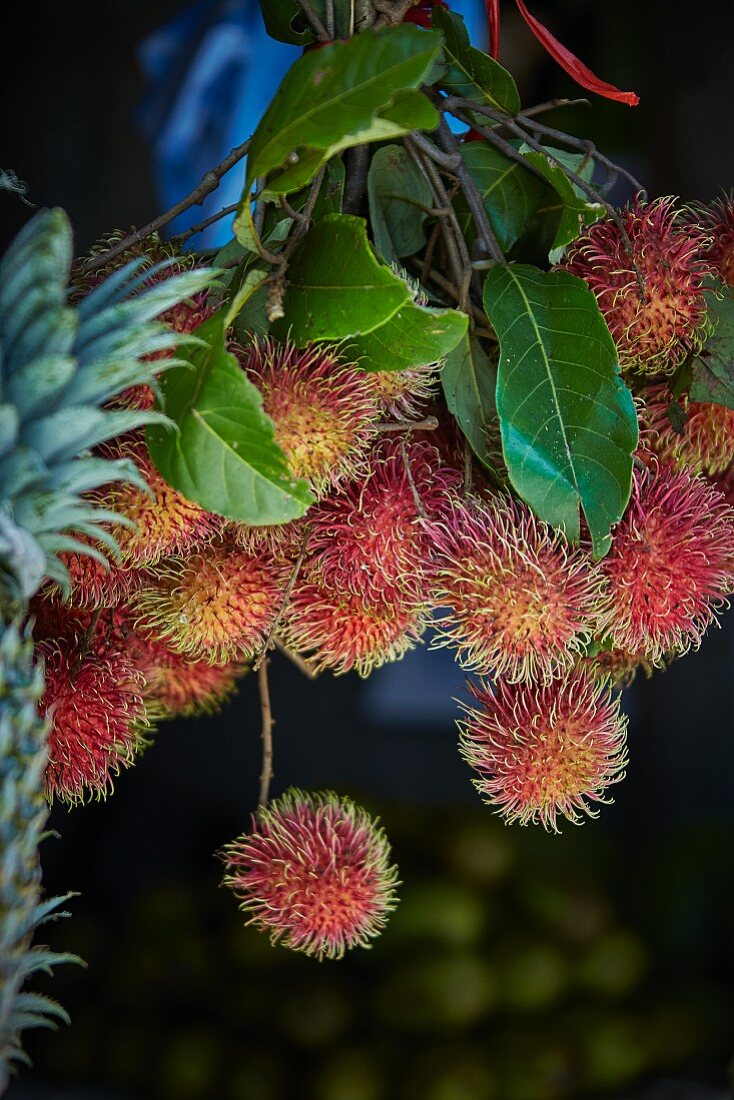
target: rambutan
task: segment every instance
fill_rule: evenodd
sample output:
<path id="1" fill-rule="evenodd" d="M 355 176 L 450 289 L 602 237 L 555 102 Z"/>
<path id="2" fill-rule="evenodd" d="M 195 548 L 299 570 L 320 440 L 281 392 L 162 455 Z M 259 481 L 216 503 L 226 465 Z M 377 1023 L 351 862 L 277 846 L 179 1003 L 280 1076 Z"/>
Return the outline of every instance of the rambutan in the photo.
<path id="1" fill-rule="evenodd" d="M 270 934 L 271 942 L 321 959 L 342 957 L 346 950 L 358 946 L 367 947 L 381 931 L 396 902 L 397 868 L 390 865 L 390 847 L 379 822 L 349 799 L 329 792 L 308 793 L 292 788 L 253 815 L 251 831 L 227 845 L 223 852 L 226 868 L 224 884 L 232 889 L 248 919 L 247 923 Z"/>
<path id="2" fill-rule="evenodd" d="M 661 665 L 666 654 L 680 654 L 698 644 L 734 585 L 734 512 L 721 494 L 701 477 L 655 464 L 650 469 L 635 470 L 630 503 L 614 534 L 610 552 L 601 564 L 607 582 L 608 606 L 601 633 L 609 634 L 615 647 L 644 655 L 655 667 Z"/>
<path id="3" fill-rule="evenodd" d="M 320 495 L 337 485 L 344 477 L 356 474 L 367 447 L 374 436 L 378 409 L 376 395 L 370 377 L 357 367 L 340 362 L 333 350 L 317 344 L 300 350 L 290 343 L 278 344 L 267 338 L 253 343 L 241 352 L 242 366 L 263 397 L 263 409 L 274 421 L 276 442 L 282 448 L 293 476 L 308 480 L 316 493 Z"/>
<path id="4" fill-rule="evenodd" d="M 121 652 L 111 650 L 102 655 L 85 648 L 86 641 L 82 635 L 71 645 L 68 636 L 57 642 L 39 642 L 37 649 L 44 662 L 46 687 L 39 709 L 52 720 L 48 738 L 49 756 L 45 777 L 47 796 L 73 804 L 83 801 L 86 796 L 105 796 L 112 788 L 113 777 L 123 768 L 132 765 L 136 753 L 144 743 L 143 737 L 147 724 L 142 688 L 142 677 Z"/>
<path id="5" fill-rule="evenodd" d="M 686 223 L 670 198 L 661 198 L 649 204 L 638 200 L 620 215 L 630 246 L 613 220 L 605 219 L 589 227 L 570 247 L 561 268 L 584 279 L 593 291 L 615 342 L 622 368 L 649 375 L 671 374 L 690 352 L 699 350 L 708 335 L 707 305 L 704 293 L 704 280 L 711 272 L 711 265 L 702 258 L 708 240 L 701 228 Z"/>
<path id="6" fill-rule="evenodd" d="M 250 659 L 262 647 L 281 605 L 289 572 L 289 567 L 264 551 L 251 555 L 226 540 L 208 546 L 206 554 L 194 553 L 182 558 L 168 558 L 157 565 L 153 579 L 137 593 L 132 602 L 136 628 L 165 642 L 174 652 L 186 655 L 190 660 L 221 664 Z"/>
<path id="7" fill-rule="evenodd" d="M 442 464 L 437 450 L 425 441 L 409 443 L 387 437 L 373 448 L 364 478 L 347 483 L 341 490 L 313 507 L 308 514 L 311 527 L 309 543 L 313 567 L 320 574 L 324 585 L 365 597 L 370 601 L 399 594 L 418 604 L 425 604 L 428 596 L 427 573 L 431 559 L 432 543 L 426 521 L 437 519 L 448 510 L 451 498 L 460 485 L 461 477 L 457 470 Z"/>
<path id="8" fill-rule="evenodd" d="M 325 583 L 311 573 L 307 574 L 295 586 L 283 619 L 282 636 L 288 647 L 307 656 L 315 672 L 332 669 L 337 675 L 355 669 L 361 677 L 366 677 L 377 667 L 400 658 L 418 642 L 426 624 L 424 613 L 410 599 L 406 600 L 399 597 L 371 599 Z"/>
<path id="9" fill-rule="evenodd" d="M 643 672 L 646 678 L 650 678 L 653 671 L 652 665 L 645 659 L 644 655 L 638 654 L 619 648 L 612 648 L 601 650 L 592 656 L 582 658 L 578 665 L 595 678 L 603 681 L 607 681 L 618 687 L 627 687 L 631 685 L 639 671 Z"/>
<path id="10" fill-rule="evenodd" d="M 468 685 L 478 706 L 463 705 L 467 717 L 460 722 L 460 750 L 467 763 L 480 774 L 473 784 L 509 823 L 540 823 L 548 830 L 557 832 L 559 815 L 578 825 L 583 820 L 582 815 L 597 816 L 591 804 L 609 802 L 604 793 L 609 785 L 623 778 L 626 761 L 626 717 L 621 714 L 619 696 L 577 668 L 560 679 L 542 686 L 533 683 L 515 684 L 499 681 L 493 691 L 486 683 Z"/>
<path id="11" fill-rule="evenodd" d="M 167 483 L 151 461 L 144 438 L 130 435 L 117 440 L 104 448 L 105 457 L 132 458 L 148 485 L 149 493 L 132 483 L 115 483 L 107 487 L 100 499 L 101 505 L 123 515 L 134 522 L 134 528 L 120 525 L 115 527 L 114 534 L 122 553 L 123 561 L 132 566 L 141 567 L 153 565 L 165 556 L 186 554 L 201 547 L 212 539 L 222 528 L 222 519 L 205 511 Z"/>
<path id="12" fill-rule="evenodd" d="M 252 525 L 232 522 L 227 529 L 236 544 L 249 553 L 254 554 L 264 550 L 279 558 L 297 560 L 307 536 L 307 527 L 312 512 L 309 511 L 308 520 L 298 519 L 283 524 L 263 525 Z"/>
<path id="13" fill-rule="evenodd" d="M 711 480 L 713 485 L 723 496 L 726 502 L 734 509 L 734 464 Z"/>
<path id="14" fill-rule="evenodd" d="M 424 366 L 395 371 L 388 370 L 369 372 L 367 376 L 371 381 L 377 398 L 380 414 L 397 422 L 414 420 L 421 412 L 421 407 L 434 396 L 438 380 L 438 375 L 434 363 Z"/>
<path id="15" fill-rule="evenodd" d="M 644 390 L 644 399 L 638 402 L 638 409 L 642 443 L 650 449 L 665 463 L 671 463 L 677 468 L 713 476 L 726 470 L 734 459 L 734 411 L 719 404 L 689 401 L 685 395 L 676 400 L 672 398 L 666 383 L 649 386 Z M 671 418 L 671 407 L 674 403 L 678 405 L 682 428 L 678 431 Z"/>
<path id="16" fill-rule="evenodd" d="M 515 681 L 537 680 L 546 683 L 570 667 L 595 631 L 602 584 L 601 572 L 584 550 L 570 548 L 561 534 L 536 518 L 527 506 L 505 495 L 456 502 L 448 519 L 432 528 L 437 558 L 436 602 L 448 610 L 436 623 L 437 634 L 433 646 L 453 646 L 462 667 Z"/>
<path id="17" fill-rule="evenodd" d="M 113 606 L 129 598 L 144 580 L 145 575 L 144 571 L 124 565 L 111 558 L 109 551 L 105 546 L 97 547 L 107 558 L 107 566 L 89 555 L 63 551 L 58 554 L 68 571 L 70 586 L 68 602 L 75 606 L 93 609 Z M 81 534 L 74 534 L 77 541 L 88 543 L 87 537 Z"/>
<path id="18" fill-rule="evenodd" d="M 730 286 L 734 286 L 734 192 L 730 192 L 706 205 L 697 205 L 694 210 L 695 216 L 709 239 L 708 247 L 704 249 L 705 257 L 723 281 Z"/>
<path id="19" fill-rule="evenodd" d="M 160 641 L 134 630 L 129 633 L 124 651 L 143 678 L 142 692 L 148 717 L 153 720 L 193 716 L 215 712 L 235 692 L 237 680 L 246 670 L 241 662 L 215 665 L 205 661 L 192 661 L 170 649 Z"/>

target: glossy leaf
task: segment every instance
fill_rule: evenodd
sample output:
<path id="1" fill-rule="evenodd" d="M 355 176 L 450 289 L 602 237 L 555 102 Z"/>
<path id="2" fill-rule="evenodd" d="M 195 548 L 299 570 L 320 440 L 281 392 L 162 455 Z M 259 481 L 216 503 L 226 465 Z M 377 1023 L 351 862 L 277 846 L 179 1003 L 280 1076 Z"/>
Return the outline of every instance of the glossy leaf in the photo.
<path id="1" fill-rule="evenodd" d="M 497 380 L 497 369 L 478 341 L 467 333 L 448 356 L 442 371 L 442 384 L 448 407 L 456 419 L 477 457 L 492 470 L 496 464 L 490 448 L 488 431 L 497 419 L 495 392 Z"/>
<path id="2" fill-rule="evenodd" d="M 609 550 L 611 526 L 620 520 L 630 495 L 633 454 L 638 438 L 637 419 L 632 395 L 620 377 L 616 349 L 592 292 L 582 280 L 565 272 L 544 272 L 528 265 L 497 265 L 489 271 L 484 288 L 484 306 L 501 342 L 497 384 L 497 409 L 500 420 L 503 451 L 512 485 L 542 519 L 564 530 L 569 538 L 577 541 L 580 531 L 579 509 L 583 510 L 597 557 Z"/>
<path id="3" fill-rule="evenodd" d="M 390 144 L 377 149 L 372 158 L 368 176 L 368 195 L 371 227 L 376 250 L 389 262 L 411 255 L 419 250 L 425 243 L 423 224 L 433 203 L 433 194 L 427 179 L 401 145 Z"/>
<path id="4" fill-rule="evenodd" d="M 416 129 L 434 129 L 438 122 L 437 111 L 418 90 L 440 50 L 440 35 L 407 24 L 369 30 L 345 41 L 340 41 L 311 52 L 297 60 L 286 75 L 253 136 L 248 158 L 247 195 L 255 178 L 267 176 L 269 193 L 286 194 L 305 186 L 325 160 L 344 149 L 367 142 L 390 140 Z"/>
<path id="5" fill-rule="evenodd" d="M 314 226 L 294 251 L 288 271 L 288 283 L 284 301 L 285 317 L 273 326 L 275 335 L 283 339 L 287 334 L 300 347 L 314 340 L 334 340 L 369 332 L 385 322 L 410 300 L 410 293 L 405 283 L 385 266 L 379 263 L 367 238 L 365 220 L 351 215 L 332 214 L 327 216 Z"/>
<path id="6" fill-rule="evenodd" d="M 529 224 L 543 201 L 551 201 L 554 193 L 520 163 L 509 158 L 502 152 L 483 142 L 472 142 L 463 146 L 462 155 L 468 169 L 482 196 L 487 214 L 501 249 L 505 252 L 517 241 Z M 469 231 L 471 219 L 467 209 L 458 203 L 459 215 L 465 232 Z"/>
<path id="7" fill-rule="evenodd" d="M 715 327 L 703 350 L 693 359 L 691 383 L 689 393 L 691 400 L 699 402 L 712 402 L 734 410 L 734 290 L 730 287 L 721 285 L 716 295 L 709 293 L 709 316 Z"/>
<path id="8" fill-rule="evenodd" d="M 432 16 L 432 25 L 442 33 L 445 71 L 440 80 L 441 86 L 450 94 L 495 108 L 515 115 L 521 107 L 519 94 L 513 77 L 493 57 L 471 45 L 463 18 L 459 15 L 439 6 L 434 6 Z M 486 118 L 476 116 L 480 122 L 486 123 Z"/>
<path id="9" fill-rule="evenodd" d="M 266 29 L 271 38 L 292 44 L 304 46 L 316 41 L 316 35 L 297 0 L 259 0 Z M 334 22 L 334 38 L 347 38 L 353 31 L 353 0 L 331 0 Z M 311 8 L 326 29 L 328 23 L 326 11 L 327 7 L 327 0 L 311 0 Z"/>
<path id="10" fill-rule="evenodd" d="M 188 353 L 190 366 L 175 368 L 164 376 L 161 383 L 166 413 L 179 430 L 151 427 L 146 437 L 154 463 L 168 483 L 209 511 L 250 524 L 277 524 L 302 516 L 313 499 L 305 482 L 291 478 L 283 453 L 275 442 L 272 420 L 262 411 L 262 398 L 226 347 L 222 316 L 217 313 L 196 330 L 203 343 Z"/>
<path id="11" fill-rule="evenodd" d="M 448 355 L 467 332 L 468 316 L 453 309 L 432 309 L 409 302 L 403 306 L 386 322 L 370 332 L 349 341 L 350 355 L 358 359 L 362 368 L 369 371 L 389 370 L 394 371 L 436 363 Z"/>
<path id="12" fill-rule="evenodd" d="M 583 227 L 592 224 L 605 214 L 603 204 L 590 202 L 568 178 L 560 165 L 555 163 L 544 154 L 522 147 L 521 151 L 526 160 L 545 176 L 555 194 L 551 202 L 541 201 L 537 212 L 558 216 L 558 225 L 549 254 L 550 263 L 559 263 L 567 245 L 578 238 Z M 551 154 L 578 174 L 585 161 L 583 155 L 565 153 L 561 151 L 551 150 Z"/>

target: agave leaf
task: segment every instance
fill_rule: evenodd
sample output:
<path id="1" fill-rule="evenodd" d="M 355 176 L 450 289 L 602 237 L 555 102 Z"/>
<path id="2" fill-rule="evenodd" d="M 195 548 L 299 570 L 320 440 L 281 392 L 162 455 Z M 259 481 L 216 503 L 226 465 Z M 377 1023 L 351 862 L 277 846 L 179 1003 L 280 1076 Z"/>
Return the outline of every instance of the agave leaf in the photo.
<path id="1" fill-rule="evenodd" d="M 2 457 L 10 452 L 17 442 L 19 426 L 19 418 L 17 408 L 11 404 L 4 404 L 0 406 L 0 457 Z"/>
<path id="2" fill-rule="evenodd" d="M 53 309 L 64 305 L 66 300 L 66 287 L 72 259 L 72 234 L 68 217 L 62 209 L 41 210 L 18 234 L 0 261 L 0 328 L 4 318 L 15 310 L 32 289 L 42 289 L 47 296 L 48 308 Z"/>
<path id="3" fill-rule="evenodd" d="M 25 443 L 36 448 L 47 463 L 69 460 L 77 454 L 116 436 L 124 434 L 145 424 L 153 423 L 168 424 L 168 420 L 162 413 L 152 410 L 103 410 L 87 405 L 67 407 L 25 426 Z"/>
<path id="4" fill-rule="evenodd" d="M 74 459 L 55 468 L 49 483 L 54 489 L 63 490 L 69 493 L 83 493 L 107 484 L 118 482 L 130 482 L 144 491 L 149 492 L 148 484 L 133 460 L 128 458 L 114 459 L 99 458 L 94 456 L 85 456 L 78 459 Z"/>
<path id="5" fill-rule="evenodd" d="M 6 396 L 8 400 L 17 406 L 23 420 L 49 413 L 55 400 L 66 391 L 77 368 L 76 360 L 72 357 L 63 355 L 44 355 L 22 365 L 7 381 Z"/>

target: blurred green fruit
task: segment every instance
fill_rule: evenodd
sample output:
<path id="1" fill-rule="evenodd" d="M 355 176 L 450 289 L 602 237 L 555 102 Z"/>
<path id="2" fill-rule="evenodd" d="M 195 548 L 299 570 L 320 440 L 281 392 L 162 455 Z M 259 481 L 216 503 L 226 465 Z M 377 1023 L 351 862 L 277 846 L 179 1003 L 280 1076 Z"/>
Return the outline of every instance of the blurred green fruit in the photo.
<path id="1" fill-rule="evenodd" d="M 431 880 L 406 884 L 401 888 L 401 904 L 392 917 L 388 932 L 383 941 L 387 945 L 404 944 L 407 940 L 412 944 L 422 939 L 433 939 L 455 947 L 471 946 L 480 938 L 485 920 L 485 914 L 482 899 L 466 887 L 449 881 Z"/>
<path id="2" fill-rule="evenodd" d="M 483 823 L 478 822 L 463 824 L 449 834 L 445 848 L 447 860 L 458 873 L 482 883 L 494 883 L 507 874 L 512 865 L 514 857 L 510 835 L 504 826 L 490 819 Z"/>
<path id="3" fill-rule="evenodd" d="M 447 1028 L 460 1030 L 475 1023 L 495 1006 L 497 999 L 497 981 L 494 973 L 483 959 L 462 952 L 416 961 L 395 969 L 380 986 L 377 996 L 377 1012 L 383 1022 L 398 1029 L 422 1031 L 442 1031 Z"/>
<path id="4" fill-rule="evenodd" d="M 648 961 L 646 950 L 639 938 L 628 932 L 618 931 L 607 935 L 589 947 L 579 964 L 577 975 L 579 983 L 587 989 L 612 997 L 621 996 L 628 993 L 638 985 L 646 969 Z"/>
<path id="5" fill-rule="evenodd" d="M 518 942 L 500 959 L 501 994 L 503 1002 L 515 1008 L 531 1010 L 544 1008 L 559 999 L 565 990 L 568 979 L 568 963 L 561 951 L 550 945 Z"/>
<path id="6" fill-rule="evenodd" d="M 332 1057 L 317 1076 L 311 1100 L 392 1100 L 392 1093 L 386 1094 L 383 1090 L 381 1078 L 375 1063 L 375 1053 L 370 1050 L 349 1049 L 341 1052 Z M 294 1100 L 300 1100 L 304 1093 L 300 1088 L 293 1094 Z"/>

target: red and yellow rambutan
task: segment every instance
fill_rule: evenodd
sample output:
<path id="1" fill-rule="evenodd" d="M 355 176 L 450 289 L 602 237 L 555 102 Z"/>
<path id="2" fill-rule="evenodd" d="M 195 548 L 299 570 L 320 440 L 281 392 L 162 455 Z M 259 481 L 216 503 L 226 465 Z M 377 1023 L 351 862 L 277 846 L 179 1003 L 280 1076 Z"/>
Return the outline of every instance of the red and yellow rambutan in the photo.
<path id="1" fill-rule="evenodd" d="M 265 551 L 250 555 L 229 541 L 219 541 L 208 546 L 205 553 L 192 553 L 183 558 L 167 558 L 156 567 L 154 578 L 137 593 L 132 602 L 136 628 L 163 641 L 174 652 L 186 655 L 190 660 L 221 664 L 249 659 L 257 653 L 264 643 L 281 605 L 289 572 L 288 566 Z"/>
<path id="2" fill-rule="evenodd" d="M 283 617 L 282 636 L 288 647 L 306 656 L 315 672 L 330 669 L 338 675 L 354 669 L 361 677 L 366 677 L 377 667 L 400 658 L 418 642 L 426 624 L 425 614 L 413 601 L 396 594 L 389 600 L 383 596 L 371 599 L 325 583 L 309 570 L 296 584 Z"/>
<path id="3" fill-rule="evenodd" d="M 384 418 L 400 422 L 413 420 L 421 414 L 422 407 L 434 396 L 438 380 L 438 375 L 434 363 L 429 365 L 394 371 L 389 370 L 369 372 L 367 376 L 371 381 L 377 398 L 380 413 Z"/>
<path id="4" fill-rule="evenodd" d="M 678 655 L 698 645 L 734 586 L 734 512 L 722 495 L 703 478 L 655 464 L 650 469 L 635 470 L 631 498 L 624 516 L 615 531 L 610 552 L 601 564 L 606 579 L 608 603 L 601 632 L 610 636 L 615 647 L 643 655 L 653 666 L 660 666 L 667 654 Z"/>
<path id="5" fill-rule="evenodd" d="M 730 192 L 706 205 L 697 205 L 694 212 L 696 220 L 702 227 L 708 238 L 709 244 L 704 250 L 705 257 L 721 280 L 730 286 L 734 286 L 734 192 Z"/>
<path id="6" fill-rule="evenodd" d="M 144 743 L 144 734 L 148 724 L 145 709 L 142 678 L 123 653 L 113 650 L 100 654 L 87 647 L 87 639 L 82 635 L 71 640 L 67 635 L 57 642 L 41 641 L 36 649 L 44 661 L 46 686 L 39 710 L 52 721 L 48 739 L 49 757 L 45 775 L 46 794 L 50 800 L 56 798 L 74 805 L 89 796 L 104 796 L 111 790 L 114 776 L 123 768 L 131 765 L 137 752 Z"/>
<path id="7" fill-rule="evenodd" d="M 243 523 L 232 523 L 226 528 L 236 544 L 244 550 L 252 554 L 265 550 L 278 558 L 296 560 L 301 552 L 307 535 L 311 512 L 309 511 L 308 520 L 298 519 L 283 524 L 263 525 L 251 525 Z"/>
<path id="8" fill-rule="evenodd" d="M 619 695 L 577 668 L 562 678 L 546 684 L 496 682 L 494 690 L 486 683 L 469 684 L 476 706 L 464 705 L 466 718 L 460 722 L 460 750 L 467 763 L 480 775 L 473 783 L 491 806 L 510 823 L 538 823 L 557 833 L 559 816 L 579 825 L 584 815 L 597 816 L 593 804 L 611 801 L 604 795 L 609 786 L 623 778 L 626 761 L 626 717 L 621 713 Z"/>
<path id="9" fill-rule="evenodd" d="M 452 496 L 458 489 L 461 479 L 459 472 L 442 463 L 437 450 L 426 441 L 408 443 L 388 437 L 373 448 L 364 478 L 349 482 L 341 490 L 315 506 L 309 511 L 311 563 L 325 586 L 347 591 L 371 601 L 398 596 L 418 604 L 426 604 L 429 593 L 428 573 L 431 560 L 432 540 L 426 521 L 438 519 L 448 510 Z"/>
<path id="10" fill-rule="evenodd" d="M 461 667 L 514 682 L 532 680 L 546 683 L 570 667 L 589 641 L 597 625 L 602 584 L 601 573 L 586 551 L 569 547 L 562 535 L 537 519 L 527 506 L 505 495 L 456 502 L 449 517 L 432 529 L 437 559 L 436 602 L 447 610 L 435 623 L 437 634 L 433 645 L 454 647 Z"/>
<path id="11" fill-rule="evenodd" d="M 644 392 L 644 398 L 638 401 L 641 443 L 655 453 L 663 463 L 671 463 L 678 469 L 714 476 L 726 470 L 734 460 L 734 411 L 719 404 L 689 401 L 687 396 L 672 399 L 667 383 L 648 386 Z M 682 428 L 678 431 L 671 418 L 671 404 L 678 404 Z"/>
<path id="12" fill-rule="evenodd" d="M 107 558 L 106 566 L 90 555 L 72 552 L 62 552 L 58 555 L 69 573 L 69 593 L 68 600 L 73 606 L 94 609 L 113 606 L 125 601 L 142 583 L 145 577 L 143 570 L 124 565 L 112 558 L 109 549 L 103 546 L 96 546 Z M 85 535 L 75 533 L 75 539 L 84 543 L 90 542 Z"/>
<path id="13" fill-rule="evenodd" d="M 264 410 L 275 423 L 275 439 L 283 451 L 293 476 L 307 480 L 319 496 L 347 477 L 357 473 L 366 450 L 374 435 L 378 409 L 376 396 L 370 377 L 356 366 L 342 363 L 332 349 L 317 344 L 300 350 L 290 343 L 279 344 L 268 338 L 256 341 L 239 353 L 243 368 L 262 396 Z"/>
<path id="14" fill-rule="evenodd" d="M 142 692 L 148 717 L 154 721 L 176 717 L 189 717 L 216 712 L 235 692 L 237 681 L 245 671 L 244 665 L 238 661 L 216 665 L 203 660 L 193 661 L 171 650 L 159 640 L 131 630 L 124 651 L 142 677 Z"/>
<path id="15" fill-rule="evenodd" d="M 153 565 L 165 556 L 187 554 L 202 547 L 221 531 L 223 524 L 222 518 L 209 513 L 167 483 L 152 462 L 143 438 L 137 435 L 120 438 L 103 449 L 104 456 L 132 459 L 149 487 L 149 492 L 132 483 L 115 483 L 108 486 L 100 497 L 100 504 L 132 521 L 134 527 L 116 525 L 113 534 L 121 550 L 123 562 L 138 568 Z"/>
<path id="16" fill-rule="evenodd" d="M 229 844 L 223 852 L 226 869 L 224 884 L 231 888 L 249 919 L 247 923 L 270 934 L 271 942 L 321 959 L 342 957 L 347 950 L 357 946 L 367 947 L 381 931 L 396 902 L 397 868 L 390 865 L 390 847 L 379 822 L 349 799 L 328 792 L 308 793 L 292 789 L 253 814 L 251 831 Z"/>
<path id="17" fill-rule="evenodd" d="M 652 676 L 653 668 L 649 661 L 642 655 L 618 648 L 600 649 L 592 656 L 581 658 L 578 664 L 590 675 L 599 680 L 608 682 L 617 687 L 624 688 L 630 686 L 640 671 L 648 678 Z"/>
<path id="18" fill-rule="evenodd" d="M 594 293 L 617 347 L 621 368 L 649 375 L 671 374 L 688 355 L 701 347 L 709 332 L 703 282 L 713 269 L 703 257 L 707 244 L 707 236 L 700 227 L 687 223 L 670 198 L 662 198 L 649 204 L 639 200 L 619 215 L 628 239 L 626 241 L 614 220 L 606 219 L 591 225 L 570 247 L 560 267 L 585 280 Z"/>

